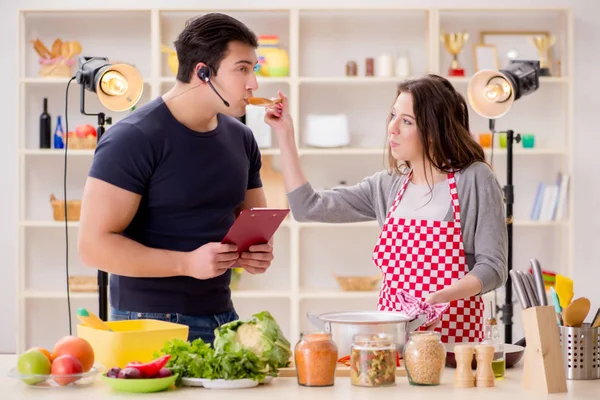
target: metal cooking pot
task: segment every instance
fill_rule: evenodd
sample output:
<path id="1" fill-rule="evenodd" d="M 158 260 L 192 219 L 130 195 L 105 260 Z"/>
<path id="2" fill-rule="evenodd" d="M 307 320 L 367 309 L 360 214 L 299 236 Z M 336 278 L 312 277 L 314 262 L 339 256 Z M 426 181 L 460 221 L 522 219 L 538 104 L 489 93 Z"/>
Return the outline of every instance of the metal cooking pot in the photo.
<path id="1" fill-rule="evenodd" d="M 397 351 L 401 354 L 408 337 L 408 333 L 415 330 L 421 326 L 426 322 L 427 318 L 426 314 L 422 314 L 415 318 L 408 316 L 401 312 L 369 311 L 351 311 L 349 312 L 340 312 L 326 313 L 318 315 L 313 313 L 307 313 L 307 317 L 314 327 L 318 329 L 332 334 L 332 339 L 336 344 L 338 348 L 338 354 L 340 358 L 350 354 L 353 341 L 353 336 L 357 334 L 375 334 L 384 333 L 393 335 L 395 339 Z"/>

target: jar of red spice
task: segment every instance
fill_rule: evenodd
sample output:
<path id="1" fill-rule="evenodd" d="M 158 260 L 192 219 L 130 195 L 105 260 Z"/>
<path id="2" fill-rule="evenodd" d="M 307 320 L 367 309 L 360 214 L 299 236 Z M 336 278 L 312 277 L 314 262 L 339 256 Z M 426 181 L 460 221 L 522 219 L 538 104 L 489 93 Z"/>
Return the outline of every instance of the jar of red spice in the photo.
<path id="1" fill-rule="evenodd" d="M 333 341 L 330 333 L 322 332 L 307 332 L 301 334 L 300 340 L 295 347 L 295 362 L 297 373 L 298 384 L 302 386 L 310 386 L 314 387 L 323 386 L 334 386 L 335 373 L 338 356 L 337 346 Z"/>

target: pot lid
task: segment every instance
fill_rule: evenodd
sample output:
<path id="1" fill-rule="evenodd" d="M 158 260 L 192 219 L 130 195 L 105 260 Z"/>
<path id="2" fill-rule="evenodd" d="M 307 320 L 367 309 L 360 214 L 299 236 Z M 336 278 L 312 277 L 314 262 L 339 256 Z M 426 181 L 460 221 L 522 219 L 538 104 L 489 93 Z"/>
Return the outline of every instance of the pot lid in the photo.
<path id="1" fill-rule="evenodd" d="M 414 319 L 401 312 L 373 311 L 351 311 L 347 312 L 338 312 L 326 313 L 318 315 L 319 320 L 335 323 L 350 324 L 363 324 L 386 323 L 396 323 L 412 321 Z"/>

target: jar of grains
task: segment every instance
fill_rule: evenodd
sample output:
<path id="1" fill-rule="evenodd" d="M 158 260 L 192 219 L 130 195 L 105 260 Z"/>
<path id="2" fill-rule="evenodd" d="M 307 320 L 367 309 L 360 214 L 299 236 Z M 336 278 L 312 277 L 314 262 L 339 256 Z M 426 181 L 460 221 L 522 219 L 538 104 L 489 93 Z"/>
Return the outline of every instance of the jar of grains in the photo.
<path id="1" fill-rule="evenodd" d="M 338 358 L 338 352 L 336 344 L 333 342 L 331 333 L 321 332 L 307 332 L 301 334 L 300 340 L 295 347 L 295 362 L 297 373 L 298 384 L 304 386 L 333 386 L 334 384 L 336 367 Z"/>
<path id="2" fill-rule="evenodd" d="M 368 387 L 377 387 L 387 385 L 395 384 L 396 360 L 396 348 L 393 336 L 386 334 L 358 334 L 353 337 L 353 344 L 351 348 L 351 353 L 350 376 L 352 385 Z"/>
<path id="3" fill-rule="evenodd" d="M 409 333 L 409 339 L 405 346 L 403 356 L 408 378 L 410 384 L 420 386 L 430 386 L 439 385 L 441 376 L 444 368 L 446 355 L 445 347 L 441 341 L 441 336 L 439 332 L 429 331 L 415 331 Z"/>

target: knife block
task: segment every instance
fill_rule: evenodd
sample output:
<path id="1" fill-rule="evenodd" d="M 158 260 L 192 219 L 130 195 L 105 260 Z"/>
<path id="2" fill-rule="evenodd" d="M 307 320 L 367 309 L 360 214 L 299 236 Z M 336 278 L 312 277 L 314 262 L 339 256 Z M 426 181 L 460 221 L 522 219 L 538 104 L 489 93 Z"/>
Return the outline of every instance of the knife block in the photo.
<path id="1" fill-rule="evenodd" d="M 526 342 L 523 379 L 522 384 L 524 389 L 546 394 L 567 392 L 565 369 L 562 354 L 559 333 L 554 308 L 550 306 L 529 307 L 523 310 L 523 318 Z"/>

